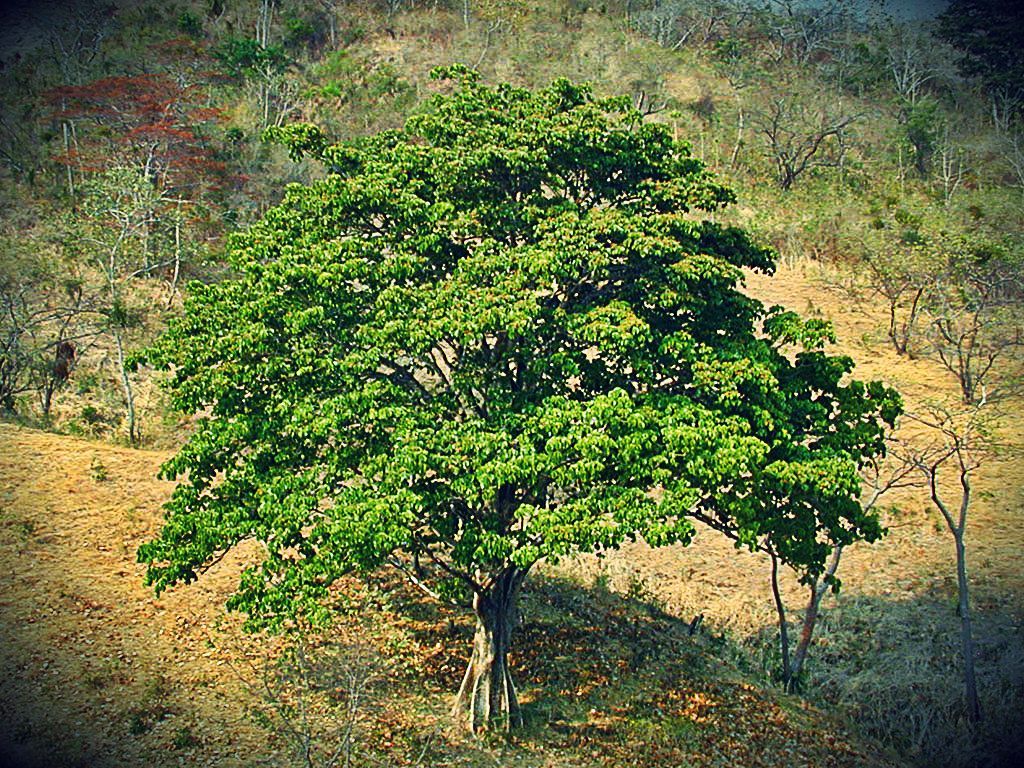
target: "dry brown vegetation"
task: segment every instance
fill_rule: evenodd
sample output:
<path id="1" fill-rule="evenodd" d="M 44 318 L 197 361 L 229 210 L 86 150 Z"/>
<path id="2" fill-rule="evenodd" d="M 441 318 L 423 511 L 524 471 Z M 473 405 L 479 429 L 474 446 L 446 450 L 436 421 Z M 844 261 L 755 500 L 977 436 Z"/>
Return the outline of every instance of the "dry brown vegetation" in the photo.
<path id="1" fill-rule="evenodd" d="M 841 593 L 826 597 L 801 696 L 785 696 L 770 682 L 778 667 L 768 562 L 703 529 L 691 546 L 651 550 L 640 542 L 602 559 L 587 556 L 542 569 L 529 583 L 512 665 L 523 692 L 527 727 L 514 746 L 466 740 L 450 731 L 447 708 L 465 665 L 473 630 L 469 619 L 431 606 L 386 573 L 366 587 L 352 580 L 339 591 L 339 619 L 325 641 L 378 654 L 387 670 L 358 716 L 356 764 L 558 766 L 621 765 L 1015 765 L 1024 750 L 1023 534 L 1024 490 L 1024 398 L 986 406 L 1001 413 L 997 437 L 1002 450 L 979 469 L 967 537 L 985 725 L 973 741 L 962 723 L 953 542 L 923 489 L 906 489 L 883 498 L 888 537 L 844 553 Z M 109 766 L 286 765 L 296 759 L 278 722 L 260 728 L 252 710 L 271 714 L 260 685 L 284 646 L 280 639 L 245 636 L 222 608 L 248 552 L 233 553 L 193 584 L 156 598 L 145 588 L 135 549 L 157 531 L 171 484 L 155 480 L 157 469 L 183 437 L 145 373 L 136 383 L 144 443 L 167 451 L 129 450 L 105 442 L 0 424 L 0 764 Z M 843 261 L 842 222 L 863 217 L 877 194 L 931 189 L 938 180 L 905 178 L 890 156 L 903 129 L 882 91 L 867 91 L 848 180 L 811 179 L 780 198 L 759 140 L 749 129 L 737 162 L 732 157 L 737 107 L 772 89 L 768 79 L 741 92 L 695 47 L 669 53 L 625 29 L 621 19 L 577 1 L 538 4 L 517 29 L 496 34 L 485 51 L 482 24 L 466 28 L 458 12 L 431 3 L 385 20 L 367 4 L 335 3 L 348 69 L 335 73 L 313 54 L 291 73 L 304 86 L 355 83 L 345 96 L 307 95 L 305 114 L 341 138 L 400 124 L 412 101 L 429 93 L 428 71 L 434 65 L 477 60 L 486 79 L 535 86 L 560 76 L 594 81 L 597 91 L 672 101 L 659 116 L 740 193 L 739 219 L 778 247 L 785 265 L 775 277 L 748 275 L 748 287 L 762 300 L 835 322 L 840 350 L 856 358 L 858 379 L 881 378 L 901 390 L 911 410 L 934 398 L 957 403 L 957 383 L 936 360 L 896 356 L 886 339 L 884 306 L 858 304 L 832 286 L 841 276 L 797 254 Z M 108 348 L 94 345 L 54 406 L 51 427 L 114 439 L 123 432 Z M 1003 217 L 1019 228 L 1018 196 L 999 204 L 991 190 L 1004 182 L 1003 145 L 979 128 L 962 137 L 977 166 L 949 210 L 978 208 L 970 227 Z M 242 92 L 225 100 L 231 123 L 250 144 L 238 160 L 239 172 L 252 173 L 252 211 L 263 210 L 284 184 L 307 173 L 259 147 L 255 102 Z M 4 191 L 4 234 L 36 253 L 53 236 L 26 187 Z M 148 3 L 124 2 L 127 34 L 119 57 L 134 61 L 154 39 L 140 34 L 155 25 Z M 228 3 L 227 13 L 205 24 L 207 43 L 252 27 L 254 3 Z M 782 586 L 795 621 L 806 595 L 792 578 Z M 358 88 L 394 74 L 394 90 L 370 99 Z M 38 36 L 61 21 L 35 9 Z M 163 24 L 177 35 L 177 10 L 167 8 Z M 162 307 L 164 287 L 139 294 Z M 705 619 L 696 634 L 688 626 L 699 614 Z"/>
<path id="2" fill-rule="evenodd" d="M 448 729 L 446 706 L 463 666 L 471 629 L 466 619 L 426 604 L 386 574 L 365 589 L 353 581 L 341 590 L 348 606 L 331 633 L 333 641 L 369 640 L 387 662 L 387 675 L 359 722 L 360 753 L 394 765 L 854 765 L 895 764 L 912 753 L 884 752 L 878 718 L 909 718 L 924 751 L 936 736 L 921 702 L 904 699 L 908 690 L 937 692 L 958 692 L 951 542 L 918 490 L 891 497 L 890 534 L 878 544 L 853 548 L 843 560 L 843 591 L 826 599 L 819 641 L 812 651 L 808 700 L 784 695 L 761 680 L 772 665 L 773 615 L 766 562 L 705 530 L 690 547 L 655 550 L 636 544 L 602 560 L 586 557 L 545 569 L 529 588 L 513 666 L 524 688 L 527 729 L 516 747 L 464 741 Z M 143 568 L 135 562 L 136 546 L 156 531 L 171 484 L 153 479 L 166 453 L 135 450 L 3 424 L 0 429 L 0 659 L 4 695 L 0 707 L 0 743 L 26 765 L 285 764 L 291 755 L 283 738 L 254 725 L 261 672 L 281 648 L 281 640 L 244 636 L 222 607 L 246 554 L 228 556 L 196 583 L 156 599 L 142 586 Z M 1009 758 L 1020 727 L 1019 701 L 1021 588 L 1019 523 L 1024 462 L 1010 451 L 981 467 L 969 538 L 973 590 L 979 618 L 983 692 L 989 720 L 999 724 L 1008 744 L 987 754 Z M 910 406 L 939 394 L 955 395 L 954 385 L 934 362 L 898 359 L 881 341 L 873 312 L 844 304 L 822 284 L 820 268 L 783 269 L 776 278 L 748 277 L 750 291 L 769 302 L 834 319 L 844 350 L 858 359 L 860 377 L 882 377 L 903 391 Z M 869 738 L 821 711 L 833 703 L 843 704 Z M 868 687 L 884 674 L 890 696 L 859 697 L 849 682 Z M 1006 418 L 1002 440 L 1019 448 L 1024 442 L 1016 422 Z M 785 594 L 795 608 L 801 601 L 799 586 L 788 582 Z M 692 635 L 687 625 L 694 614 L 705 614 L 703 629 Z M 919 658 L 925 647 L 937 657 Z"/>
<path id="3" fill-rule="evenodd" d="M 242 636 L 237 621 L 223 619 L 222 608 L 242 558 L 228 557 L 199 582 L 155 600 L 142 585 L 142 568 L 134 562 L 135 546 L 155 531 L 169 484 L 152 480 L 163 454 L 118 448 L 6 425 L 2 425 L 2 621 L 3 743 L 14 759 L 29 765 L 167 765 L 183 759 L 202 765 L 282 764 L 290 757 L 285 744 L 254 725 L 247 713 L 258 704 L 264 662 L 280 649 L 280 640 Z M 548 574 L 529 592 L 516 667 L 523 680 L 529 729 L 514 751 L 465 742 L 447 730 L 447 698 L 462 671 L 471 628 L 467 620 L 425 604 L 396 581 L 381 579 L 367 591 L 348 583 L 343 590 L 364 615 L 343 614 L 331 634 L 335 641 L 369 636 L 390 659 L 391 677 L 364 735 L 366 747 L 390 764 L 491 764 L 527 765 L 728 764 L 743 755 L 745 764 L 770 764 L 780 749 L 818 765 L 884 764 L 836 720 L 821 721 L 812 708 L 751 684 L 730 665 L 722 666 L 711 638 L 690 636 L 685 623 L 639 600 L 580 589 L 577 581 Z"/>

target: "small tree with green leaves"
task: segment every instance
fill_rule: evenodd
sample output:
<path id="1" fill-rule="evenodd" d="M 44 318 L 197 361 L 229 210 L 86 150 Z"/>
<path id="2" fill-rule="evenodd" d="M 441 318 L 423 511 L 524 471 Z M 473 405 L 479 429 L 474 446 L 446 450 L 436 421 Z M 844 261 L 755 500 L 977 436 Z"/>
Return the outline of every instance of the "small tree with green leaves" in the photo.
<path id="1" fill-rule="evenodd" d="M 771 567 L 771 583 L 779 629 L 779 645 L 781 664 L 781 681 L 785 689 L 791 692 L 799 689 L 804 679 L 804 666 L 807 660 L 820 612 L 822 600 L 828 592 L 838 593 L 841 583 L 837 574 L 846 543 L 838 542 L 829 555 L 827 565 L 819 575 L 813 577 L 803 576 L 801 580 L 806 589 L 807 601 L 801 618 L 795 647 L 791 647 L 787 609 L 780 589 L 779 572 L 780 559 L 768 538 L 759 542 L 758 548 L 769 556 Z M 907 478 L 915 468 L 910 462 L 897 456 L 894 462 L 880 455 L 863 467 L 865 492 L 861 499 L 862 510 L 867 513 L 873 512 L 883 495 L 893 489 L 913 485 Z"/>
<path id="2" fill-rule="evenodd" d="M 262 127 L 281 124 L 294 107 L 289 98 L 289 84 L 284 75 L 291 61 L 281 46 L 250 38 L 229 38 L 220 47 L 216 54 L 226 73 L 244 83 L 255 84 L 255 95 L 259 108 Z M 262 9 L 268 7 L 264 2 Z"/>
<path id="3" fill-rule="evenodd" d="M 457 66 L 437 73 L 456 82 L 400 130 L 331 147 L 311 125 L 271 131 L 296 157 L 307 152 L 323 160 L 327 175 L 307 186 L 291 185 L 283 202 L 248 232 L 233 237 L 227 251 L 239 277 L 216 285 L 193 285 L 185 310 L 145 357 L 170 373 L 169 390 L 178 409 L 205 413 L 194 436 L 164 468 L 164 476 L 183 478 L 169 502 L 163 530 L 138 551 L 156 591 L 196 579 L 205 567 L 244 540 L 262 542 L 263 561 L 246 570 L 228 607 L 247 612 L 249 627 L 281 628 L 298 615 L 326 621 L 328 588 L 342 575 L 391 565 L 436 599 L 472 608 L 477 622 L 473 650 L 456 702 L 455 715 L 471 729 L 519 724 L 522 716 L 507 660 L 521 587 L 535 562 L 608 549 L 641 535 L 654 546 L 691 540 L 693 514 L 720 520 L 747 543 L 768 535 L 780 557 L 813 579 L 836 544 L 879 535 L 879 522 L 858 505 L 858 463 L 882 450 L 883 427 L 899 410 L 895 392 L 847 379 L 853 363 L 823 352 L 828 329 L 752 300 L 739 290 L 743 268 L 772 270 L 772 256 L 740 230 L 700 218 L 734 200 L 662 125 L 646 124 L 627 98 L 595 99 L 589 87 L 560 80 L 537 92 L 507 86 L 484 87 L 473 71 Z"/>

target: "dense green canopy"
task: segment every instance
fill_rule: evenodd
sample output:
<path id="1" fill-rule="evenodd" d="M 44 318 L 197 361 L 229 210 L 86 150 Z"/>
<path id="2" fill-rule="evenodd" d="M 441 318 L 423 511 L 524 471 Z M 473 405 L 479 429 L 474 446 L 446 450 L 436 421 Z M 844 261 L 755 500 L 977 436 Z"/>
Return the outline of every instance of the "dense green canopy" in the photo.
<path id="1" fill-rule="evenodd" d="M 485 596 L 502 573 L 524 573 L 537 560 L 610 549 L 639 535 L 654 545 L 690 540 L 693 515 L 709 520 L 747 543 L 766 542 L 801 573 L 818 574 L 831 545 L 880 536 L 880 524 L 857 504 L 859 462 L 882 451 L 883 427 L 900 408 L 895 392 L 849 379 L 851 360 L 824 354 L 828 326 L 762 305 L 739 290 L 743 268 L 771 271 L 772 255 L 739 229 L 702 219 L 734 200 L 662 125 L 646 123 L 625 99 L 595 99 L 589 87 L 560 80 L 536 92 L 505 85 L 486 87 L 466 68 L 454 67 L 428 110 L 411 118 L 404 129 L 334 146 L 309 125 L 277 130 L 276 139 L 324 161 L 325 178 L 288 189 L 283 202 L 228 246 L 238 278 L 191 288 L 185 311 L 147 354 L 148 362 L 171 371 L 169 389 L 178 409 L 204 414 L 195 433 L 163 472 L 179 479 L 160 536 L 139 550 L 156 590 L 195 579 L 204 566 L 244 539 L 263 542 L 266 559 L 245 574 L 231 605 L 247 612 L 253 625 L 274 626 L 299 612 L 316 613 L 328 586 L 342 574 L 393 563 L 443 597 Z"/>

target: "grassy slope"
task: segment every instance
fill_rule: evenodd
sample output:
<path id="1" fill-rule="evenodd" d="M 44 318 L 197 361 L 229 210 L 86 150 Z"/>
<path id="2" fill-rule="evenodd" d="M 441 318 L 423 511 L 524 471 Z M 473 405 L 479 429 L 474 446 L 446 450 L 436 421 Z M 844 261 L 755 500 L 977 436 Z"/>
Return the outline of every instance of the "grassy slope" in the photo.
<path id="1" fill-rule="evenodd" d="M 213 568 L 200 582 L 156 600 L 141 586 L 142 570 L 134 561 L 134 549 L 156 527 L 169 484 L 152 480 L 162 455 L 116 447 L 0 424 L 0 491 L 3 507 L 0 529 L 0 660 L 3 691 L 0 741 L 28 764 L 169 765 L 184 757 L 197 764 L 244 765 L 283 759 L 283 751 L 245 718 L 245 707 L 259 702 L 242 682 L 254 682 L 253 665 L 277 646 L 273 640 L 242 637 L 233 621 L 221 621 L 222 604 L 245 555 L 233 556 Z M 515 666 L 522 683 L 529 726 L 520 746 L 500 760 L 509 765 L 773 765 L 784 752 L 794 764 L 843 766 L 885 764 L 835 720 L 754 684 L 716 654 L 719 644 L 709 635 L 689 636 L 685 623 L 646 604 L 550 574 L 533 582 L 524 610 L 528 617 L 517 639 Z M 386 705 L 369 727 L 364 742 L 397 764 L 413 762 L 427 745 L 430 764 L 489 764 L 503 752 L 464 742 L 445 731 L 447 694 L 454 690 L 469 643 L 470 625 L 406 594 L 399 583 L 380 581 L 375 590 L 403 609 L 379 608 L 388 631 L 376 636 L 401 661 L 381 699 Z M 336 634 L 346 638 L 356 619 L 342 618 Z"/>
<path id="2" fill-rule="evenodd" d="M 432 764 L 586 765 L 591 764 L 871 764 L 870 750 L 816 710 L 750 683 L 761 671 L 721 637 L 722 631 L 760 652 L 774 625 L 764 563 L 707 533 L 690 549 L 649 552 L 640 544 L 600 563 L 586 557 L 546 572 L 529 593 L 515 668 L 524 685 L 530 724 L 521 749 L 509 751 L 461 742 L 443 731 L 446 696 L 455 688 L 469 641 L 469 624 L 417 603 L 391 583 L 376 586 L 417 607 L 411 614 L 379 608 L 382 642 L 403 664 L 387 689 L 388 706 L 373 717 L 365 742 L 402 763 L 422 758 Z M 155 601 L 142 586 L 134 548 L 156 528 L 169 485 L 152 480 L 163 454 L 140 452 L 0 424 L 0 699 L 0 741 L 45 764 L 164 765 L 186 758 L 218 766 L 284 759 L 284 752 L 243 715 L 252 698 L 241 681 L 268 651 L 262 641 L 244 640 L 231 620 L 219 627 L 222 605 L 245 553 L 216 565 L 199 583 Z M 844 702 L 861 725 L 925 717 L 915 696 L 958 696 L 951 542 L 919 491 L 893 498 L 901 509 L 885 542 L 848 553 L 841 572 L 846 585 L 839 598 L 827 598 L 821 638 L 812 655 L 813 694 L 823 702 Z M 593 80 L 600 93 L 633 92 L 645 82 L 661 83 L 666 94 L 685 104 L 710 91 L 726 125 L 731 119 L 729 89 L 685 52 L 671 55 L 622 32 L 620 21 L 591 12 L 575 16 L 568 28 L 544 3 L 517 33 L 493 40 L 480 63 L 485 77 L 538 85 L 560 75 Z M 1020 677 L 1021 538 L 1018 532 L 1024 463 L 1007 455 L 984 466 L 970 526 L 971 568 L 981 639 L 981 672 L 988 714 L 1005 736 L 1024 732 L 1015 704 L 1024 680 L 1005 697 L 1000 667 L 1015 660 L 1007 675 Z M 858 359 L 860 377 L 881 377 L 898 386 L 912 405 L 934 394 L 954 395 L 948 375 L 932 362 L 899 360 L 882 344 L 881 318 L 819 288 L 814 270 L 796 269 L 772 279 L 750 278 L 755 294 L 806 314 L 823 314 L 835 319 L 845 350 Z M 378 16 L 354 13 L 348 21 L 368 31 L 351 52 L 369 71 L 387 63 L 424 94 L 431 65 L 477 60 L 483 50 L 479 29 L 464 30 L 454 14 L 397 15 L 388 34 Z M 785 229 L 803 213 L 771 207 L 778 194 L 766 186 L 741 195 L 741 219 Z M 697 118 L 684 114 L 678 128 L 713 165 L 728 155 L 729 143 L 704 145 Z M 397 123 L 384 98 L 379 108 L 338 131 L 342 135 Z M 691 638 L 679 622 L 705 613 L 707 632 Z M 1024 443 L 1019 426 L 1009 420 L 1006 438 L 1019 449 Z M 343 637 L 358 631 L 346 620 L 338 631 Z M 799 600 L 799 589 L 790 582 L 786 597 Z M 326 113 L 349 107 L 324 101 Z M 753 162 L 757 149 L 752 141 L 744 158 Z"/>
<path id="3" fill-rule="evenodd" d="M 373 594 L 392 596 L 378 611 L 379 639 L 401 663 L 382 695 L 386 704 L 369 725 L 363 742 L 399 763 L 414 762 L 421 753 L 433 764 L 588 765 L 776 765 L 784 751 L 786 764 L 867 765 L 885 762 L 822 711 L 754 683 L 721 631 L 743 638 L 770 630 L 772 618 L 764 564 L 707 534 L 687 550 L 646 551 L 640 544 L 598 564 L 587 557 L 545 572 L 529 591 L 513 664 L 524 688 L 529 727 L 520 747 L 508 752 L 462 742 L 444 729 L 447 695 L 455 688 L 470 638 L 469 623 L 420 602 L 396 583 L 379 581 Z M 245 707 L 257 701 L 241 682 L 276 644 L 241 636 L 234 621 L 221 621 L 222 605 L 246 553 L 227 558 L 195 584 L 155 600 L 142 586 L 133 550 L 159 524 L 159 508 L 171 485 L 152 479 L 164 454 L 120 448 L 7 425 L 0 426 L 0 637 L 4 696 L 1 739 L 30 755 L 52 755 L 55 746 L 87 765 L 166 765 L 186 756 L 200 764 L 243 765 L 285 752 L 245 718 Z M 851 552 L 842 571 L 848 585 L 829 610 L 875 610 L 873 623 L 860 629 L 883 657 L 911 651 L 916 629 L 935 632 L 955 644 L 948 538 L 929 522 L 920 496 L 903 498 L 904 520 L 883 543 Z M 972 521 L 972 564 L 980 612 L 1020 616 L 1019 538 L 1012 531 L 1020 509 L 1021 462 L 1006 460 L 982 472 L 982 488 L 1007 487 L 1009 492 L 980 499 Z M 929 361 L 894 361 L 883 346 L 859 341 L 875 322 L 849 310 L 799 271 L 785 271 L 777 278 L 751 280 L 756 294 L 832 315 L 865 374 L 882 375 L 902 386 L 912 400 L 946 381 Z M 709 630 L 691 638 L 685 624 L 697 612 L 705 613 Z M 881 631 L 916 621 L 904 637 L 881 637 Z M 938 616 L 919 607 L 934 599 L 946 606 Z M 352 633 L 354 619 L 345 618 L 337 631 L 343 638 Z M 946 664 L 955 691 L 955 669 Z"/>

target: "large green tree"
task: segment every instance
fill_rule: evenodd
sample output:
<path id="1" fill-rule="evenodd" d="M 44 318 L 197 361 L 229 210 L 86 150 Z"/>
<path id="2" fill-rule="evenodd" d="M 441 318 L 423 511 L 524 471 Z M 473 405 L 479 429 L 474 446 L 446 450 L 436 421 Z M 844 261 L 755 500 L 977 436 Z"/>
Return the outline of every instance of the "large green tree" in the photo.
<path id="1" fill-rule="evenodd" d="M 276 627 L 300 613 L 323 620 L 327 588 L 342 575 L 392 565 L 433 596 L 473 607 L 478 628 L 455 710 L 470 728 L 517 724 L 521 715 L 507 660 L 522 582 L 537 561 L 611 549 L 640 535 L 653 545 L 690 541 L 693 515 L 714 523 L 751 547 L 762 541 L 809 578 L 818 576 L 833 545 L 880 535 L 879 523 L 856 503 L 858 462 L 882 450 L 882 424 L 894 418 L 899 403 L 892 390 L 847 379 L 852 362 L 823 353 L 828 328 L 764 306 L 739 291 L 743 268 L 772 270 L 771 254 L 738 229 L 701 218 L 734 200 L 662 125 L 646 123 L 626 99 L 595 99 L 589 87 L 562 80 L 536 92 L 505 85 L 486 88 L 468 68 L 456 67 L 437 73 L 449 80 L 428 109 L 410 119 L 404 129 L 332 147 L 309 125 L 274 132 L 296 154 L 311 153 L 326 165 L 324 179 L 289 188 L 283 202 L 227 248 L 238 277 L 215 285 L 193 285 L 184 312 L 146 356 L 171 372 L 169 388 L 178 409 L 204 414 L 195 433 L 163 472 L 182 479 L 167 507 L 166 525 L 139 553 L 157 590 L 195 579 L 205 566 L 245 539 L 262 542 L 263 562 L 245 571 L 229 606 L 247 612 L 251 627 Z"/>

